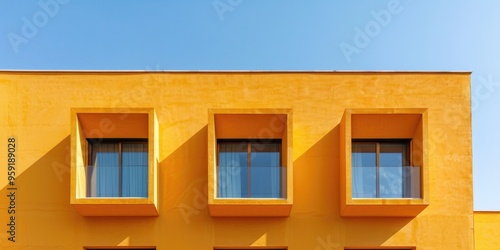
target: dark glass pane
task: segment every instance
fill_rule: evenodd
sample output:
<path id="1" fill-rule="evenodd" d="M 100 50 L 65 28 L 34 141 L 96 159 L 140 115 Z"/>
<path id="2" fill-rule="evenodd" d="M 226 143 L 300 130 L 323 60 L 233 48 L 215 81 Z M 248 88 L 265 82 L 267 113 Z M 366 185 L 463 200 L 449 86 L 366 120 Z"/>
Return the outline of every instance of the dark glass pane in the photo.
<path id="1" fill-rule="evenodd" d="M 238 153 L 236 152 L 247 153 L 248 151 L 248 143 L 246 142 L 220 142 L 219 145 L 219 152 Z"/>
<path id="2" fill-rule="evenodd" d="M 406 161 L 407 149 L 407 145 L 402 143 L 381 143 L 380 146 L 380 166 L 395 167 L 405 166 L 409 164 Z"/>
<path id="3" fill-rule="evenodd" d="M 265 143 L 261 144 L 257 143 L 252 143 L 251 148 L 251 166 L 254 167 L 273 167 L 280 166 L 280 150 L 281 144 L 275 143 Z"/>
<path id="4" fill-rule="evenodd" d="M 353 142 L 352 145 L 352 165 L 356 167 L 375 167 L 376 165 L 376 143 L 357 142 Z"/>

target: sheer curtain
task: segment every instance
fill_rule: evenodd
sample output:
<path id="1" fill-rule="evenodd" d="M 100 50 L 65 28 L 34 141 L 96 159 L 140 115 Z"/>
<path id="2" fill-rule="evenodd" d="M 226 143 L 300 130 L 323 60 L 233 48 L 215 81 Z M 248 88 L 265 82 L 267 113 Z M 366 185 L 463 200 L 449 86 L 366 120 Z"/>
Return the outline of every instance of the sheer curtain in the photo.
<path id="1" fill-rule="evenodd" d="M 91 181 L 90 185 L 91 189 L 91 197 L 118 197 L 119 195 L 118 183 L 119 179 L 119 165 L 118 144 L 100 143 L 102 144 L 94 144 L 92 150 L 92 157 L 93 161 L 92 163 L 93 169 L 92 174 L 96 176 L 90 179 Z"/>
<path id="2" fill-rule="evenodd" d="M 218 197 L 225 198 L 238 198 L 247 197 L 247 156 L 246 143 L 219 143 L 219 155 L 218 178 Z M 241 188 L 243 184 L 245 188 Z"/>
<path id="3" fill-rule="evenodd" d="M 361 153 L 359 153 L 355 152 L 355 146 L 353 143 L 352 148 L 353 148 L 352 159 L 352 197 L 355 198 L 363 198 L 363 172 L 362 161 L 362 157 Z"/>
<path id="4" fill-rule="evenodd" d="M 403 142 L 352 142 L 352 198 L 405 198 L 409 196 L 411 191 L 410 181 L 411 177 L 411 173 L 406 166 L 410 164 L 407 156 L 409 155 L 407 143 Z"/>
<path id="5" fill-rule="evenodd" d="M 92 147 L 91 166 L 89 166 L 88 183 L 88 197 L 147 197 L 148 193 L 148 152 L 147 143 L 94 143 Z M 120 146 L 121 148 L 121 156 L 120 153 Z"/>
<path id="6" fill-rule="evenodd" d="M 148 197 L 148 148 L 146 143 L 135 143 L 133 144 L 122 144 L 122 197 Z"/>
<path id="7" fill-rule="evenodd" d="M 225 198 L 244 198 L 248 197 L 255 198 L 277 198 L 281 197 L 281 188 L 280 143 L 258 142 L 219 142 L 218 189 L 218 197 Z"/>
<path id="8" fill-rule="evenodd" d="M 376 143 L 352 142 L 352 198 L 375 198 L 376 196 Z"/>

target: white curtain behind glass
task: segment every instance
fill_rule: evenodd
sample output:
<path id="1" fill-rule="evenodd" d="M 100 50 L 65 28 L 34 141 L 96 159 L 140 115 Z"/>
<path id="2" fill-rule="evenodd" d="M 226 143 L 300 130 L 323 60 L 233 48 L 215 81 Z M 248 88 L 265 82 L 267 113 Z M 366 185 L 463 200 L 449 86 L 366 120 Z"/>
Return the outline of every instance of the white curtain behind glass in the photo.
<path id="1" fill-rule="evenodd" d="M 363 174 L 362 161 L 362 157 L 360 153 L 355 153 L 354 150 L 354 146 L 353 144 L 352 163 L 352 197 L 355 198 L 362 198 L 363 196 Z"/>
<path id="2" fill-rule="evenodd" d="M 372 198 L 376 197 L 376 147 L 374 143 L 352 143 L 352 198 Z"/>
<path id="3" fill-rule="evenodd" d="M 97 143 L 92 145 L 92 155 L 91 166 L 89 166 L 88 185 L 89 185 L 88 196 L 93 197 L 147 197 L 148 163 L 147 143 Z M 122 154 L 120 156 L 120 145 Z"/>
<path id="4" fill-rule="evenodd" d="M 246 144 L 238 143 L 219 143 L 218 189 L 218 197 L 227 198 L 239 198 L 248 196 L 246 190 L 242 189 L 242 183 L 246 188 L 247 168 L 247 157 Z"/>
<path id="5" fill-rule="evenodd" d="M 118 183 L 119 179 L 119 171 L 118 167 L 119 161 L 118 148 L 118 144 L 111 144 L 104 143 L 100 144 L 94 144 L 92 150 L 93 155 L 92 159 L 93 172 L 96 176 L 90 180 L 95 180 L 95 183 L 90 183 L 91 189 L 91 196 L 98 197 L 118 197 L 119 195 Z"/>
<path id="6" fill-rule="evenodd" d="M 147 144 L 140 144 L 137 143 L 133 144 L 122 144 L 122 197 L 148 197 L 148 153 Z"/>

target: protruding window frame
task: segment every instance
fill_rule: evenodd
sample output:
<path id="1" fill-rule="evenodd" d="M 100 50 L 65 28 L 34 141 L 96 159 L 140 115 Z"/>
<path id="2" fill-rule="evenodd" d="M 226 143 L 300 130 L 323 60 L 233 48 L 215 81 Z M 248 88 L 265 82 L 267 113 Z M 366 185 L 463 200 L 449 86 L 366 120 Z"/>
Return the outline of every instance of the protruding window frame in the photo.
<path id="1" fill-rule="evenodd" d="M 210 215 L 216 217 L 285 217 L 289 216 L 293 202 L 293 160 L 292 156 L 293 140 L 292 115 L 291 109 L 208 109 L 208 206 Z M 285 190 L 281 198 L 217 198 L 217 139 L 282 139 L 282 166 L 287 169 L 283 171 L 282 170 Z"/>
<path id="2" fill-rule="evenodd" d="M 71 180 L 70 203 L 82 216 L 158 216 L 158 175 L 157 175 L 159 148 L 158 125 L 156 114 L 153 108 L 71 108 Z M 87 182 L 86 167 L 89 161 L 88 138 L 138 139 L 146 139 L 148 144 L 148 197 L 87 197 Z"/>
<path id="3" fill-rule="evenodd" d="M 341 216 L 352 217 L 413 217 L 417 215 L 429 205 L 429 184 L 428 171 L 429 165 L 427 157 L 428 152 L 427 131 L 427 109 L 423 108 L 397 108 L 393 109 L 346 109 L 340 123 L 340 208 Z M 420 166 L 420 198 L 352 198 L 352 139 L 411 139 L 411 143 L 412 165 Z"/>

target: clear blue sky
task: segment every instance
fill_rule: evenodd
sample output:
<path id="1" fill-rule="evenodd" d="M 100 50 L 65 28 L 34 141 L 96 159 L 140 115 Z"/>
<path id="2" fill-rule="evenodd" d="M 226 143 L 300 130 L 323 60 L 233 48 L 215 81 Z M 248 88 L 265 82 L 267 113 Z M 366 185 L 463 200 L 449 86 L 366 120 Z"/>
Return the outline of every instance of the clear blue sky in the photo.
<path id="1" fill-rule="evenodd" d="M 118 0 L 96 1 L 66 0 L 36 0 L 16 1 L 0 0 L 0 69 L 90 69 L 109 70 L 146 69 L 177 70 L 230 70 L 234 69 L 257 70 L 457 70 L 472 71 L 474 174 L 474 201 L 476 210 L 500 210 L 500 162 L 496 158 L 500 151 L 500 7 L 500 1 L 444 0 L 439 1 L 421 0 L 381 0 L 343 1 L 321 0 L 308 1 L 288 0 L 224 0 L 144 1 Z"/>

